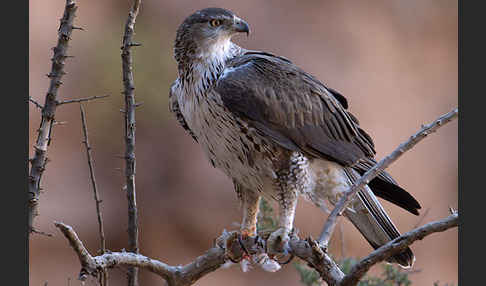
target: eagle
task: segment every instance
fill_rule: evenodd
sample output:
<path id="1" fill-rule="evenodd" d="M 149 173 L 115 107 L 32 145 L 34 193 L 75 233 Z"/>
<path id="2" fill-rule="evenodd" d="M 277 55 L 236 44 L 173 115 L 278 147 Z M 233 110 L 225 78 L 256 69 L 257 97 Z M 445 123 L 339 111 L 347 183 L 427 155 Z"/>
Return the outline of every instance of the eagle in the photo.
<path id="1" fill-rule="evenodd" d="M 174 57 L 177 63 L 178 76 L 169 89 L 169 109 L 175 116 L 180 124 L 202 148 L 212 166 L 223 171 L 232 181 L 243 211 L 240 234 L 249 237 L 257 236 L 256 228 L 261 197 L 276 201 L 278 205 L 278 229 L 271 234 L 267 242 L 269 246 L 278 241 L 288 243 L 292 231 L 298 197 L 301 195 L 323 210 L 329 210 L 329 205 L 335 205 L 339 199 L 359 177 L 376 164 L 373 139 L 360 127 L 358 119 L 349 111 L 347 99 L 337 91 L 328 87 L 284 57 L 261 51 L 244 49 L 231 41 L 232 37 L 241 33 L 250 34 L 249 24 L 231 12 L 222 8 L 207 8 L 195 12 L 184 20 L 177 30 L 174 48 Z M 416 215 L 421 207 L 415 198 L 399 186 L 389 174 L 383 171 L 366 186 L 360 190 L 343 213 L 375 249 L 401 235 L 376 197 L 380 197 Z M 411 249 L 407 249 L 389 258 L 388 262 L 411 268 L 415 259 Z"/>

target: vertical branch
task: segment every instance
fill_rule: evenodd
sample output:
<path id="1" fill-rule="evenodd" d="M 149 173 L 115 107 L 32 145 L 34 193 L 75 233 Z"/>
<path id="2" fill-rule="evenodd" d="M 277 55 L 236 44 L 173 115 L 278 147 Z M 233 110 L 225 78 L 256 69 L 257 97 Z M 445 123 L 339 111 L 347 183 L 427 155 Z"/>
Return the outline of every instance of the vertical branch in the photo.
<path id="1" fill-rule="evenodd" d="M 64 74 L 65 59 L 68 57 L 67 53 L 68 43 L 71 38 L 71 34 L 73 29 L 73 22 L 77 8 L 76 3 L 72 0 L 66 0 L 66 4 L 64 14 L 62 18 L 58 32 L 58 39 L 57 46 L 53 48 L 54 55 L 52 59 L 52 65 L 50 73 L 47 75 L 50 79 L 50 84 L 45 99 L 45 103 L 42 109 L 42 116 L 40 126 L 38 130 L 38 136 L 34 148 L 35 152 L 34 157 L 30 160 L 31 166 L 28 181 L 28 204 L 29 218 L 28 222 L 29 234 L 34 231 L 33 225 L 34 219 L 38 214 L 38 209 L 40 189 L 40 181 L 48 161 L 47 154 L 47 150 L 50 143 L 57 102 L 58 89 L 62 83 L 61 79 Z"/>
<path id="2" fill-rule="evenodd" d="M 99 227 L 100 240 L 101 252 L 102 254 L 106 253 L 106 245 L 105 238 L 104 229 L 101 211 L 100 205 L 102 201 L 99 198 L 98 190 L 95 176 L 94 171 L 94 165 L 91 153 L 91 147 L 89 143 L 88 135 L 86 118 L 84 109 L 81 103 L 80 105 L 80 110 L 82 122 L 83 131 L 84 139 L 83 143 L 85 143 L 91 182 L 93 189 L 95 204 L 96 202 L 96 208 L 97 216 Z M 106 286 L 107 284 L 107 272 L 103 270 L 103 274 L 100 278 L 100 284 Z"/>
<path id="3" fill-rule="evenodd" d="M 84 108 L 80 104 L 80 110 L 82 122 L 83 131 L 84 139 L 83 143 L 85 144 L 91 181 L 93 189 L 94 197 L 96 205 L 97 216 L 98 220 L 99 227 L 100 241 L 102 254 L 106 252 L 106 247 L 104 231 L 102 216 L 100 206 L 102 200 L 99 199 L 99 195 L 96 181 L 94 173 L 94 164 L 92 159 L 91 150 L 92 149 L 89 143 L 88 135 L 87 126 Z"/>
<path id="4" fill-rule="evenodd" d="M 134 4 L 129 12 L 128 18 L 125 25 L 125 30 L 121 50 L 123 78 L 125 102 L 125 136 L 126 150 L 125 154 L 126 166 L 125 170 L 126 182 L 126 188 L 128 203 L 128 223 L 129 251 L 139 254 L 138 237 L 138 212 L 136 204 L 135 174 L 136 169 L 135 154 L 135 107 L 136 109 L 134 90 L 134 82 L 132 70 L 131 46 L 138 45 L 132 42 L 135 23 L 139 10 L 141 0 L 135 0 Z M 138 269 L 130 266 L 128 276 L 128 285 L 133 286 L 138 285 Z"/>

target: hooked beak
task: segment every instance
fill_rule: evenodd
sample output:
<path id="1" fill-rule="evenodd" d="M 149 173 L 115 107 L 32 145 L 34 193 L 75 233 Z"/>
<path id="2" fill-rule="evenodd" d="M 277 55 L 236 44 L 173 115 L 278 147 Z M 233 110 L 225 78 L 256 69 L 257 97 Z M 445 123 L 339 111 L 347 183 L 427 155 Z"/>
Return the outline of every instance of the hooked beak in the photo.
<path id="1" fill-rule="evenodd" d="M 247 34 L 247 36 L 249 36 L 250 30 L 248 23 L 243 20 L 239 18 L 235 17 L 234 24 L 233 23 L 233 28 L 235 32 L 243 32 Z"/>

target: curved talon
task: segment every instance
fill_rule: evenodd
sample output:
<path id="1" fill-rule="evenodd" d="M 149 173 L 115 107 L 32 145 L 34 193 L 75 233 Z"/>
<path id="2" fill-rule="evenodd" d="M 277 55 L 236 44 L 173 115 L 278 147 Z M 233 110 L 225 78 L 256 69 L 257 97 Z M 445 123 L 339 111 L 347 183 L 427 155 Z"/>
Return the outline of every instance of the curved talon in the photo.
<path id="1" fill-rule="evenodd" d="M 250 255 L 242 240 L 242 234 L 238 234 L 237 236 L 239 244 L 240 244 L 240 246 L 246 255 L 247 256 L 249 256 Z"/>
<path id="2" fill-rule="evenodd" d="M 227 259 L 231 261 L 233 263 L 238 264 L 239 262 L 233 259 L 228 255 L 226 255 Z"/>

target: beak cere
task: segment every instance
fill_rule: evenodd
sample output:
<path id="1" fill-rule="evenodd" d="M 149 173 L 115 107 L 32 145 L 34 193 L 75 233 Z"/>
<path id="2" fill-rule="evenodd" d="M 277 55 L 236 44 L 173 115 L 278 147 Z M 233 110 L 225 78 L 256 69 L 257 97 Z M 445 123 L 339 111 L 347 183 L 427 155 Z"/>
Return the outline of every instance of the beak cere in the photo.
<path id="1" fill-rule="evenodd" d="M 247 36 L 249 35 L 250 31 L 250 29 L 248 23 L 243 20 L 239 18 L 235 17 L 234 23 L 233 26 L 234 31 L 239 32 L 243 32 L 247 34 Z"/>

